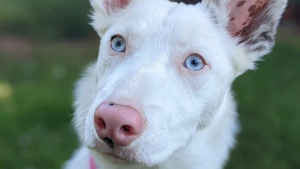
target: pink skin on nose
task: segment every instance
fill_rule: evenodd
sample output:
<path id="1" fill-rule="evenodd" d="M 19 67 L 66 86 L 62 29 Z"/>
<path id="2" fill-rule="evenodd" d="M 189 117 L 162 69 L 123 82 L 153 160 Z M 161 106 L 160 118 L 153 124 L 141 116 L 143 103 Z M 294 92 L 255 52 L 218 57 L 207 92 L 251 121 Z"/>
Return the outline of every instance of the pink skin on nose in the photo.
<path id="1" fill-rule="evenodd" d="M 130 107 L 115 104 L 111 103 L 102 103 L 96 110 L 94 117 L 94 125 L 99 138 L 103 140 L 112 148 L 115 146 L 127 146 L 143 132 L 145 125 L 145 121 L 143 117 L 137 111 Z M 107 143 L 107 139 L 113 142 L 112 144 Z"/>

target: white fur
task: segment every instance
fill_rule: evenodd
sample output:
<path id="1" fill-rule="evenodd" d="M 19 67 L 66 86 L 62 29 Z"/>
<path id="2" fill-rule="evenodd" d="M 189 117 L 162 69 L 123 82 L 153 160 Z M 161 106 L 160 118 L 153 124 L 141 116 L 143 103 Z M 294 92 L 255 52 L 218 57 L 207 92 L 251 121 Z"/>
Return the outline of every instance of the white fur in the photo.
<path id="1" fill-rule="evenodd" d="M 219 11 L 214 14 L 228 13 L 225 8 L 227 1 L 223 0 L 210 2 L 204 0 L 202 4 L 192 5 L 179 4 L 163 0 L 132 0 L 126 8 L 118 9 L 111 7 L 107 8 L 103 2 L 108 0 L 91 0 L 94 11 L 92 25 L 101 37 L 100 51 L 97 62 L 89 66 L 84 76 L 77 84 L 75 94 L 75 108 L 74 123 L 83 146 L 66 165 L 66 169 L 88 169 L 90 166 L 85 166 L 88 158 L 92 156 L 100 169 L 139 169 L 148 168 L 171 169 L 181 168 L 198 169 L 218 169 L 223 167 L 235 142 L 235 135 L 238 131 L 236 107 L 231 92 L 231 85 L 234 79 L 246 70 L 250 69 L 259 56 L 268 52 L 270 48 L 259 52 L 250 51 L 248 44 L 238 44 L 240 38 L 231 36 L 226 28 L 227 18 L 223 16 L 214 18 L 211 11 Z M 111 149 L 98 137 L 94 127 L 93 119 L 96 108 L 102 103 L 107 101 L 136 108 L 146 119 L 147 125 L 142 135 L 126 147 Z M 207 64 L 201 71 L 194 72 L 182 66 L 187 56 L 195 53 L 200 54 Z M 122 35 L 126 41 L 127 49 L 125 53 L 118 53 L 111 50 L 110 40 L 113 35 Z M 284 7 L 277 10 L 276 17 L 282 14 Z M 121 159 L 117 159 L 104 154 L 113 154 Z M 276 0 L 285 4 L 285 0 Z"/>

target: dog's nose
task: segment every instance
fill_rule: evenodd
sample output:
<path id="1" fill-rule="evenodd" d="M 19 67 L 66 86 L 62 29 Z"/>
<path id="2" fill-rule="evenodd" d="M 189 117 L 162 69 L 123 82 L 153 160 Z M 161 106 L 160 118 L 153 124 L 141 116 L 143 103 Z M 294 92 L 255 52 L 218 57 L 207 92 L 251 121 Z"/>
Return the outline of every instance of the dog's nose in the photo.
<path id="1" fill-rule="evenodd" d="M 141 114 L 134 109 L 130 107 L 116 104 L 112 103 L 102 103 L 96 110 L 94 117 L 94 125 L 99 138 L 103 140 L 112 148 L 116 145 L 117 146 L 127 146 L 142 133 L 145 127 L 145 121 Z"/>

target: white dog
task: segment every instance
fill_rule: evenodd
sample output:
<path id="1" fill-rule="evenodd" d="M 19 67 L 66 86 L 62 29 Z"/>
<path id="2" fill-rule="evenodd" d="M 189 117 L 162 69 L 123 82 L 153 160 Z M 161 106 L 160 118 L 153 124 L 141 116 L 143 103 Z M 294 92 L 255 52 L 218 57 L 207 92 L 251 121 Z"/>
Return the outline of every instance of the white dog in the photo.
<path id="1" fill-rule="evenodd" d="M 274 39 L 278 23 L 288 0 L 204 0 L 196 5 L 190 5 L 162 0 L 90 0 L 93 8 L 92 25 L 101 38 L 100 50 L 97 62 L 89 66 L 84 76 L 77 84 L 76 91 L 74 123 L 81 141 L 82 145 L 73 158 L 67 162 L 65 169 L 144 169 L 148 168 L 163 169 L 219 169 L 223 167 L 235 142 L 235 135 L 238 131 L 236 106 L 231 93 L 231 85 L 235 78 L 249 69 L 254 69 L 255 62 L 262 56 L 269 53 L 274 44 Z"/>

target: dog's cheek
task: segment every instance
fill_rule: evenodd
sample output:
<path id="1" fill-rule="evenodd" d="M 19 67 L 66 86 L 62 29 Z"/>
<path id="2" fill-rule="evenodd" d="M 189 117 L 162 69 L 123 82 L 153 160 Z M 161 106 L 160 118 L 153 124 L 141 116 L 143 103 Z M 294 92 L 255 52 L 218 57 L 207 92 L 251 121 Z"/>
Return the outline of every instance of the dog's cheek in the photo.
<path id="1" fill-rule="evenodd" d="M 117 69 L 118 65 L 125 59 L 119 56 L 112 56 L 109 51 L 110 46 L 107 46 L 107 44 L 101 44 L 100 46 L 100 50 L 97 63 L 97 73 L 100 79 L 103 75 L 110 74 L 116 69 Z"/>
<path id="2" fill-rule="evenodd" d="M 193 104 L 189 106 L 186 106 L 187 111 L 189 107 L 193 109 L 188 111 L 193 118 L 197 118 L 197 128 L 202 129 L 206 127 L 210 124 L 222 103 L 227 92 L 230 88 L 231 83 L 233 78 L 229 78 L 233 75 L 232 70 L 221 65 L 214 67 L 222 67 L 218 69 L 214 68 L 207 70 L 199 76 L 193 76 L 182 78 L 183 85 L 186 92 L 187 98 L 188 103 L 189 102 Z M 226 74 L 231 74 L 230 76 Z"/>
<path id="3" fill-rule="evenodd" d="M 82 78 L 76 83 L 75 91 L 74 92 L 75 100 L 74 104 L 75 112 L 73 118 L 73 123 L 79 136 L 81 142 L 84 142 L 85 138 L 85 125 L 86 119 L 89 109 L 91 105 L 94 100 L 96 91 L 96 81 L 97 77 L 96 72 L 96 63 L 92 63 L 94 64 L 89 65 L 85 71 Z"/>

